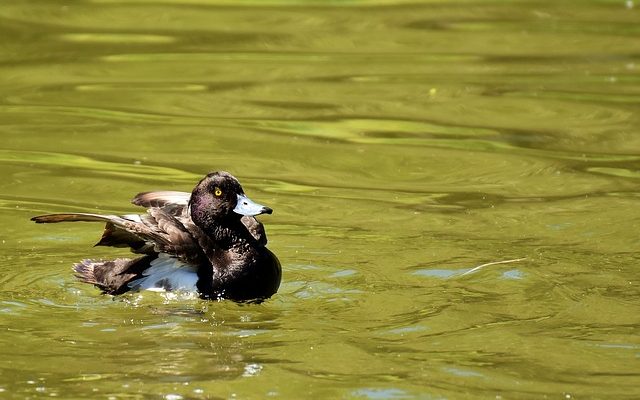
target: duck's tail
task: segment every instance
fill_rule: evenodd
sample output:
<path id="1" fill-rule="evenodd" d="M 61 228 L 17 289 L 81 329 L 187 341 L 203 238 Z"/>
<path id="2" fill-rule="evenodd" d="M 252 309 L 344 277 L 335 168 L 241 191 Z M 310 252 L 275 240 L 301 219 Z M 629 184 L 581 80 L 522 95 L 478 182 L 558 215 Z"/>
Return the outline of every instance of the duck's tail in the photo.
<path id="1" fill-rule="evenodd" d="M 114 261 L 97 261 L 86 259 L 72 265 L 78 279 L 83 282 L 92 284 L 99 285 L 100 283 L 96 278 L 94 271 L 95 267 L 103 268 L 105 264 L 109 263 Z"/>
<path id="2" fill-rule="evenodd" d="M 101 289 L 104 293 L 115 295 L 121 294 L 130 290 L 128 283 L 136 279 L 140 279 L 144 270 L 148 269 L 151 261 L 156 257 L 150 256 L 144 256 L 136 259 L 120 258 L 113 260 L 96 260 L 86 259 L 81 261 L 73 266 L 76 276 L 80 281 L 94 285 Z"/>

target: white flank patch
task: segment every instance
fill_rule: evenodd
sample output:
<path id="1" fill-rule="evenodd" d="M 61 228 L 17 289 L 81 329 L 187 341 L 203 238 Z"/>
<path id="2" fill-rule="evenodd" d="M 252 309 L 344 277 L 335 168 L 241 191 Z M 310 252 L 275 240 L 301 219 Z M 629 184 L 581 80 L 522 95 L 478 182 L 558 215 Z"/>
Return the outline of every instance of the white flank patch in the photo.
<path id="1" fill-rule="evenodd" d="M 184 263 L 164 253 L 160 253 L 157 259 L 153 260 L 150 268 L 143 272 L 144 277 L 127 283 L 131 289 L 158 291 L 162 292 L 167 290 L 178 291 L 197 291 L 196 284 L 198 280 L 197 272 L 195 266 Z"/>

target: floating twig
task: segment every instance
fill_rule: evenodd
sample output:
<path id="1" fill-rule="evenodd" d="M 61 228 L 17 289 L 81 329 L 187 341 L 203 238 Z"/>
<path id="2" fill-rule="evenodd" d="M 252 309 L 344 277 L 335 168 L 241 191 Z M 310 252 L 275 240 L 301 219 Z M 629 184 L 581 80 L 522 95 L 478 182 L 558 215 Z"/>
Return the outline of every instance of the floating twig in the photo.
<path id="1" fill-rule="evenodd" d="M 476 272 L 481 269 L 488 266 L 500 264 L 504 264 L 513 263 L 521 261 L 526 260 L 526 257 L 522 258 L 520 258 L 508 260 L 492 262 L 487 263 L 474 267 L 458 276 L 464 276 Z"/>

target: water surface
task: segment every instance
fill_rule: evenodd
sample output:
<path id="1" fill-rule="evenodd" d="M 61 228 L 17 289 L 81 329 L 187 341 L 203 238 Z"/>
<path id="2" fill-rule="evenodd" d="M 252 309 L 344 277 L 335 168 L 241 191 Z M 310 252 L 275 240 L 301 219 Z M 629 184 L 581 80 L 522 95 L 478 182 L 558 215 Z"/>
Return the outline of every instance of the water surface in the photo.
<path id="1" fill-rule="evenodd" d="M 308 398 L 420 399 L 640 398 L 640 299 L 638 263 L 640 136 L 640 17 L 634 1 L 489 1 L 362 2 L 88 1 L 74 2 L 9 2 L 0 9 L 0 88 L 0 188 L 0 397 L 219 399 Z M 81 258 L 123 256 L 123 251 L 93 247 L 102 227 L 95 224 L 36 226 L 27 219 L 39 213 L 73 211 L 128 213 L 136 210 L 128 201 L 141 190 L 189 190 L 206 171 L 223 169 L 238 176 L 250 197 L 276 210 L 264 218 L 272 249 L 284 264 L 283 286 L 275 297 L 260 306 L 200 301 L 148 293 L 112 298 L 74 280 L 70 266 Z M 491 265 L 465 275 L 476 265 L 518 258 L 524 261 Z"/>

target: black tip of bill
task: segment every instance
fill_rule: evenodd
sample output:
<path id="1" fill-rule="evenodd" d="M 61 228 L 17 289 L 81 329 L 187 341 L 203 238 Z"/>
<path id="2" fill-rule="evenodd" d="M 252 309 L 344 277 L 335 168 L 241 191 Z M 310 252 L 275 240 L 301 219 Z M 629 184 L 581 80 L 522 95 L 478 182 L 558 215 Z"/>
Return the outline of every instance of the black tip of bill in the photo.
<path id="1" fill-rule="evenodd" d="M 238 214 L 246 216 L 254 216 L 262 214 L 272 214 L 273 210 L 270 208 L 256 203 L 244 195 L 238 194 L 237 197 L 237 204 L 233 211 Z"/>

